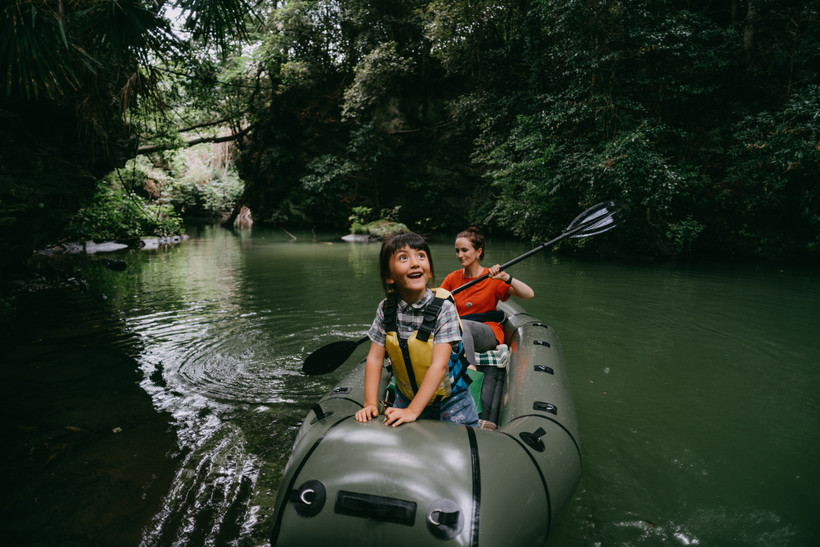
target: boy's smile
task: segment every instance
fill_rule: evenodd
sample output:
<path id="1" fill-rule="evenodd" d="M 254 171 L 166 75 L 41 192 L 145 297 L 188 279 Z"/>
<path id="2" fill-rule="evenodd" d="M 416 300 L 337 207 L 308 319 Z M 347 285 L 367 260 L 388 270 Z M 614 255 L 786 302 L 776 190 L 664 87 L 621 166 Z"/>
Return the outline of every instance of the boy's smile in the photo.
<path id="1" fill-rule="evenodd" d="M 408 303 L 413 303 L 420 299 L 426 291 L 428 282 L 432 277 L 429 259 L 425 251 L 413 249 L 407 246 L 397 250 L 392 256 L 389 263 L 390 277 L 387 282 L 394 285 L 401 298 Z"/>

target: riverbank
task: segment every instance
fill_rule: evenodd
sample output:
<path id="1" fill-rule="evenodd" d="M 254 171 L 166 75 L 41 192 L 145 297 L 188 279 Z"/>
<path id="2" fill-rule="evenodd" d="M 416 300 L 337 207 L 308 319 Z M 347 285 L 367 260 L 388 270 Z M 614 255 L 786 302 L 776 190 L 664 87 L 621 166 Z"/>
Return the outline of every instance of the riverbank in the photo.
<path id="1" fill-rule="evenodd" d="M 185 234 L 163 237 L 142 237 L 138 242 L 127 243 L 112 241 L 97 242 L 93 241 L 56 243 L 36 251 L 13 272 L 6 272 L 6 278 L 0 280 L 0 328 L 15 320 L 17 305 L 16 301 L 19 294 L 55 289 L 75 289 L 83 291 L 88 288 L 87 274 L 79 272 L 87 265 L 83 263 L 86 258 L 99 266 L 116 271 L 126 271 L 127 262 L 123 253 L 141 251 L 150 251 L 186 242 L 191 238 Z"/>

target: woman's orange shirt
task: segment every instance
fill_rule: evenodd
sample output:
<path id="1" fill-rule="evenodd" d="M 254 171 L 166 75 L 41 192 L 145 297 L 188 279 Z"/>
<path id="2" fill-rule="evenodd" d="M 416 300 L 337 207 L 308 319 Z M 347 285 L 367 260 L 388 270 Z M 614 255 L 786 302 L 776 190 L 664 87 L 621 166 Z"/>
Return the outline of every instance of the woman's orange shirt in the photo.
<path id="1" fill-rule="evenodd" d="M 510 286 L 500 280 L 486 278 L 473 286 L 453 295 L 459 316 L 469 315 L 475 313 L 482 313 L 496 310 L 498 301 L 506 301 L 509 297 L 508 293 Z M 455 289 L 474 279 L 465 277 L 462 269 L 449 273 L 440 286 L 451 292 Z M 503 330 L 500 324 L 495 322 L 485 322 L 492 329 L 499 344 L 504 342 Z M 484 267 L 479 275 L 483 275 L 489 271 Z"/>

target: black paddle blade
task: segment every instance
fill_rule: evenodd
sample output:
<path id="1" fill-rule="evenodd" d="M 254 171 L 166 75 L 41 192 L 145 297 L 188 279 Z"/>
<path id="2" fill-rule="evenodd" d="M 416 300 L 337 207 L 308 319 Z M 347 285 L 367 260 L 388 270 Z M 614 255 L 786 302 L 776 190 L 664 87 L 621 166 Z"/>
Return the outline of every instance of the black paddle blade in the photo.
<path id="1" fill-rule="evenodd" d="M 303 373 L 307 375 L 318 375 L 330 373 L 335 370 L 345 362 L 359 345 L 369 339 L 366 336 L 356 341 L 340 341 L 331 343 L 320 348 L 306 358 L 302 368 Z"/>
<path id="2" fill-rule="evenodd" d="M 616 227 L 625 215 L 628 209 L 625 205 L 612 201 L 606 201 L 593 206 L 584 211 L 575 218 L 566 229 L 565 233 L 574 232 L 568 237 L 575 238 L 588 237 L 608 231 Z"/>

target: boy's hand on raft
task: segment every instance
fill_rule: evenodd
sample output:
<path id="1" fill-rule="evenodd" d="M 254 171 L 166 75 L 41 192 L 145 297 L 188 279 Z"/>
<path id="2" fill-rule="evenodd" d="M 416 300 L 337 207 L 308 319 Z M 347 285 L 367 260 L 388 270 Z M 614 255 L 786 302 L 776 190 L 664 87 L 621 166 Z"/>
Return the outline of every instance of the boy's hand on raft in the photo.
<path id="1" fill-rule="evenodd" d="M 367 405 L 363 408 L 356 412 L 355 417 L 356 420 L 363 423 L 368 421 L 372 418 L 378 417 L 378 407 L 375 405 Z"/>
<path id="2" fill-rule="evenodd" d="M 384 421 L 385 425 L 391 425 L 395 427 L 403 423 L 407 423 L 414 422 L 418 416 L 418 415 L 408 408 L 394 408 L 392 407 L 385 410 L 385 419 Z"/>

